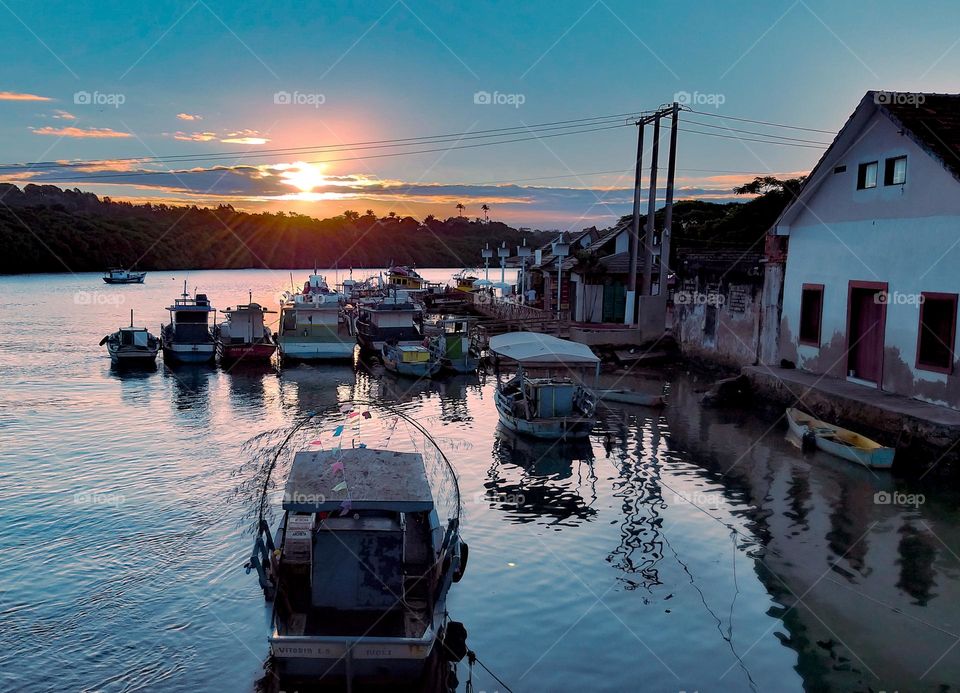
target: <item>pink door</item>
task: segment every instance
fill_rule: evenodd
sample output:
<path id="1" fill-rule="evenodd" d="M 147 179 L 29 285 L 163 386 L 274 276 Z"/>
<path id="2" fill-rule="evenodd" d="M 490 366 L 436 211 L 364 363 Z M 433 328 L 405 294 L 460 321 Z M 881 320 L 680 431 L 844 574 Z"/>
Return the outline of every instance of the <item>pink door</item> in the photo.
<path id="1" fill-rule="evenodd" d="M 882 376 L 886 299 L 887 284 L 872 282 L 850 282 L 848 304 L 848 329 L 847 334 L 848 356 L 847 369 L 854 377 L 879 384 Z"/>

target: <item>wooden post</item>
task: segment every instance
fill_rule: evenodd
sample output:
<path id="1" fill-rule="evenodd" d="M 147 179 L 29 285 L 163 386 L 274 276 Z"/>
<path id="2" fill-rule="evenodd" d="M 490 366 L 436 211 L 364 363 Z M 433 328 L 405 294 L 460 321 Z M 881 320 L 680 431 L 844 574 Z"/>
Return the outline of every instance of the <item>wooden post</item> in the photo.
<path id="1" fill-rule="evenodd" d="M 639 214 L 641 194 L 642 156 L 645 121 L 641 119 L 636 124 L 638 128 L 638 135 L 637 152 L 635 164 L 635 178 L 632 225 L 629 240 L 629 264 L 628 285 L 626 295 L 625 317 L 624 324 L 629 325 L 635 324 L 638 257 L 639 235 Z"/>
<path id="2" fill-rule="evenodd" d="M 669 272 L 672 225 L 673 205 L 675 181 L 676 157 L 679 108 L 678 103 L 674 102 L 672 110 L 670 141 L 666 189 L 664 224 L 662 232 L 660 272 L 660 293 L 665 295 L 667 288 L 667 280 Z"/>

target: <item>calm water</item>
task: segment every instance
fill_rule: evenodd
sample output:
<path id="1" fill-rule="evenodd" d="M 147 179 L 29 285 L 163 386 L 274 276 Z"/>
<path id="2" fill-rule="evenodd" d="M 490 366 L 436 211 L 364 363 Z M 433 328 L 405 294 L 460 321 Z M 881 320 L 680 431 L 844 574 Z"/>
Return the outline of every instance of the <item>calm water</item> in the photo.
<path id="1" fill-rule="evenodd" d="M 156 329 L 186 275 L 154 272 L 143 286 L 106 287 L 97 275 L 0 277 L 0 690 L 251 690 L 262 673 L 269 614 L 254 578 L 242 569 L 250 548 L 251 481 L 257 470 L 249 442 L 260 433 L 289 426 L 308 411 L 331 412 L 349 398 L 372 398 L 396 406 L 428 426 L 458 470 L 464 502 L 463 535 L 472 548 L 465 578 L 450 591 L 450 616 L 467 625 L 469 646 L 515 691 L 652 690 L 934 690 L 960 682 L 960 527 L 956 493 L 869 472 L 817 453 L 805 456 L 784 438 L 783 428 L 747 413 L 704 411 L 696 402 L 706 384 L 687 374 L 639 374 L 628 384 L 653 391 L 668 387 L 670 406 L 662 412 L 630 407 L 609 410 L 588 444 L 556 447 L 516 439 L 498 431 L 490 376 L 414 384 L 352 366 L 221 371 L 213 368 L 118 375 L 98 341 L 137 311 L 137 321 Z M 209 294 L 217 308 L 253 299 L 272 306 L 290 279 L 285 271 L 190 272 L 187 283 Z M 376 416 L 350 436 L 402 446 L 418 444 L 404 423 L 390 431 L 390 417 Z M 476 690 L 503 690 L 480 668 L 474 674 Z M 427 276 L 444 281 L 452 271 L 435 270 Z"/>

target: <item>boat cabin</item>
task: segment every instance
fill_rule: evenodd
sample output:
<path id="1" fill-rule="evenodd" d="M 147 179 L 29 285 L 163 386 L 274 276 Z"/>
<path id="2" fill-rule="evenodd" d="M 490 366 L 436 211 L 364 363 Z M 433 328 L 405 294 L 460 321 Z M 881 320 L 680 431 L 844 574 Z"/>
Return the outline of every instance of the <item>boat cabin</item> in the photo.
<path id="1" fill-rule="evenodd" d="M 174 341 L 182 343 L 201 343 L 213 341 L 210 329 L 211 316 L 216 312 L 206 294 L 197 294 L 192 298 L 185 293 L 182 298 L 175 299 L 174 305 L 168 307 L 171 319 L 172 337 Z"/>
<path id="2" fill-rule="evenodd" d="M 235 309 L 229 307 L 221 312 L 226 316 L 227 320 L 218 327 L 221 341 L 228 344 L 247 344 L 265 341 L 270 339 L 270 330 L 265 324 L 265 316 L 269 314 L 275 314 L 276 311 L 269 310 L 256 303 L 250 303 L 243 305 L 238 305 Z"/>
<path id="3" fill-rule="evenodd" d="M 358 338 L 366 348 L 380 349 L 387 342 L 410 345 L 420 344 L 423 338 L 420 326 L 421 309 L 412 302 L 389 298 L 373 305 L 360 305 L 357 323 Z"/>

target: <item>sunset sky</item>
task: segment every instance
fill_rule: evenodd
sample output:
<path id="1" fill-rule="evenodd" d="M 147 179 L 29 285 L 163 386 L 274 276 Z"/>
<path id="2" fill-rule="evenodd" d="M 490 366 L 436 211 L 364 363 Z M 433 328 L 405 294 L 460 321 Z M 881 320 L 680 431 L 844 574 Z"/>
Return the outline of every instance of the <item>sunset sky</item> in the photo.
<path id="1" fill-rule="evenodd" d="M 22 183 L 50 181 L 118 198 L 211 204 L 227 202 L 244 209 L 292 210 L 324 218 L 349 209 L 451 217 L 459 200 L 473 217 L 488 203 L 493 218 L 542 229 L 604 225 L 630 210 L 636 130 L 625 116 L 673 101 L 677 94 L 706 115 L 683 113 L 678 162 L 678 196 L 729 201 L 731 186 L 757 175 L 807 172 L 867 89 L 956 92 L 960 63 L 960 3 L 928 1 L 923 12 L 903 2 L 838 3 L 819 0 L 746 4 L 704 2 L 563 2 L 535 7 L 515 2 L 454 3 L 393 0 L 362 2 L 51 2 L 0 0 L 0 180 Z M 93 165 L 10 167 L 13 163 L 107 160 Z M 732 119 L 743 118 L 804 127 L 812 130 L 774 128 Z M 441 135 L 450 137 L 401 143 L 382 141 Z M 752 140 L 790 136 L 786 146 Z M 580 125 L 542 125 L 597 117 Z M 482 133 L 499 128 L 516 128 L 493 137 Z M 506 139 L 526 140 L 474 147 Z"/>

